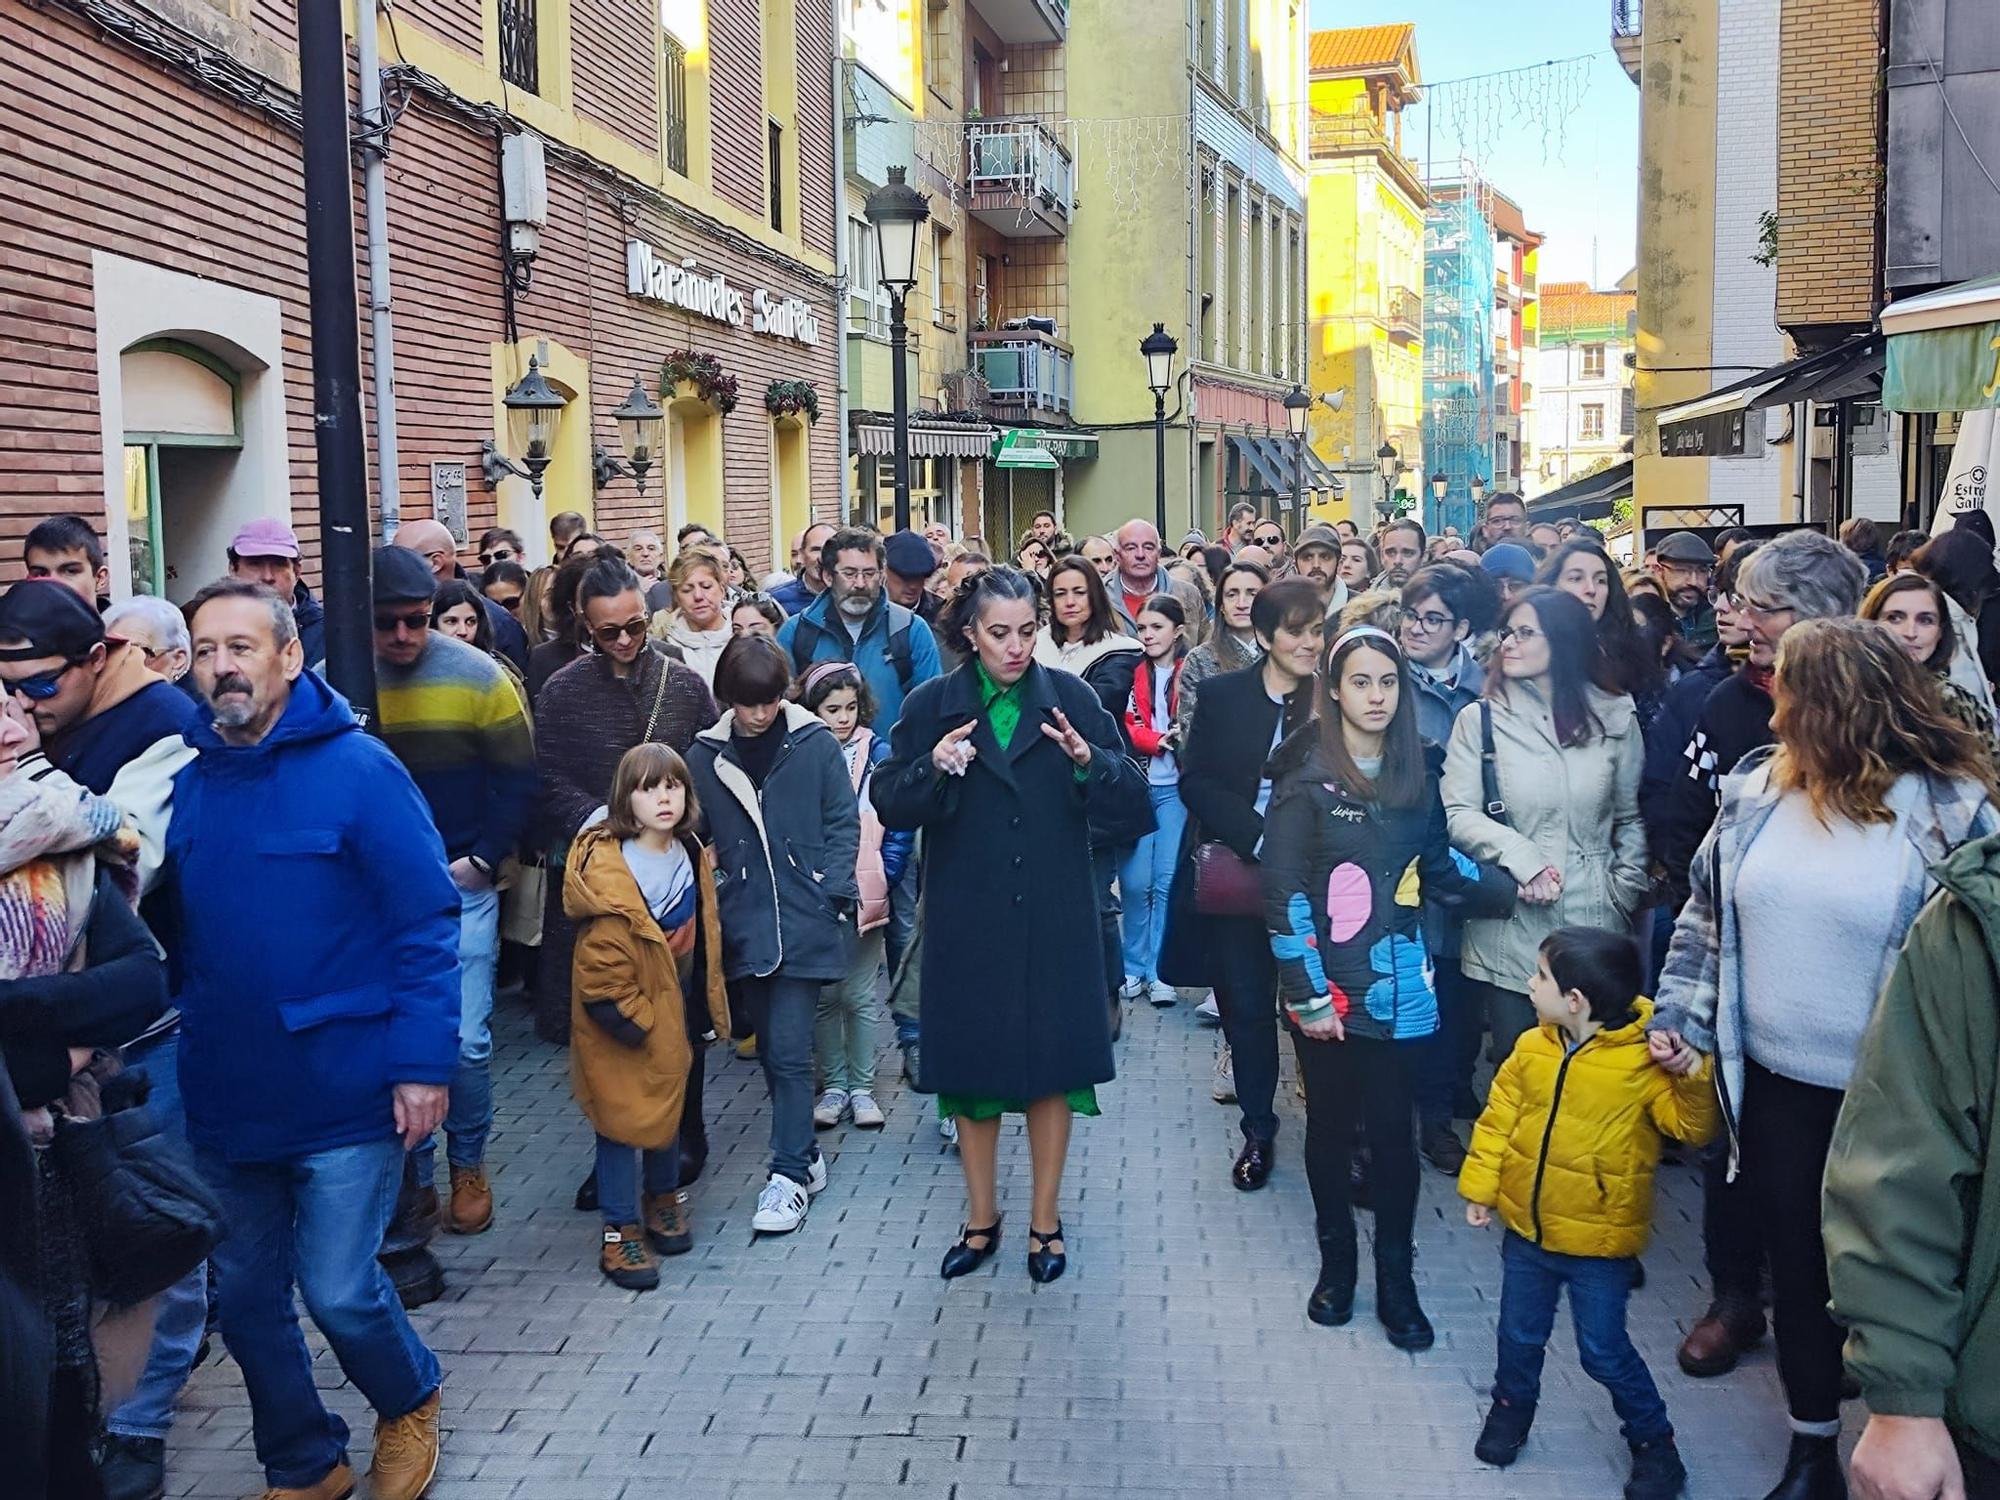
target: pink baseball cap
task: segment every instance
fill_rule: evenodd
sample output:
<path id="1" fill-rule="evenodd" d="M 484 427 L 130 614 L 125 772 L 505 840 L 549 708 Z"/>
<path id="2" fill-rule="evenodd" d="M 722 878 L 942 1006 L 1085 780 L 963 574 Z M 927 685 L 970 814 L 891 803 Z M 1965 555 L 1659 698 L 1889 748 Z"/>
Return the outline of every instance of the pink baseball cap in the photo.
<path id="1" fill-rule="evenodd" d="M 234 536 L 228 549 L 238 557 L 282 557 L 296 559 L 301 555 L 299 543 L 292 529 L 282 520 L 260 517 L 246 522 Z"/>

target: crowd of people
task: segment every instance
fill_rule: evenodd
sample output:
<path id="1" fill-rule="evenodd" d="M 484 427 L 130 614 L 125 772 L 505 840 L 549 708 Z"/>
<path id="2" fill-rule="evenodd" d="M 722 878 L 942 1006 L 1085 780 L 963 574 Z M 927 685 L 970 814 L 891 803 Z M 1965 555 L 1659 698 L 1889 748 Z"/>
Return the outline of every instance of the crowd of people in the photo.
<path id="1" fill-rule="evenodd" d="M 1063 1177 L 1074 1120 L 1099 1114 L 1129 1005 L 1180 1006 L 1218 1029 L 1212 1092 L 1239 1120 L 1230 1182 L 1254 1193 L 1279 1169 L 1280 1034 L 1294 1058 L 1320 1268 L 1302 1308 L 1321 1327 L 1351 1322 L 1367 1233 L 1376 1322 L 1398 1350 L 1431 1348 L 1413 1241 L 1427 1162 L 1500 1240 L 1496 1372 L 1473 1454 L 1505 1467 L 1531 1439 L 1552 1320 L 1567 1293 L 1581 1368 L 1607 1390 L 1631 1454 L 1628 1500 L 1678 1495 L 1687 1472 L 1661 1391 L 1625 1329 L 1664 1154 L 1698 1154 L 1710 1291 L 1676 1356 L 1689 1376 L 1717 1377 L 1773 1336 L 1792 1442 L 1768 1500 L 2000 1498 L 2000 1205 L 1983 1198 L 2000 1064 L 2000 816 L 1994 774 L 2000 575 L 1984 513 L 1882 545 L 1874 528 L 1671 534 L 1623 568 L 1598 532 L 1498 494 L 1470 539 L 1405 518 L 1285 527 L 1244 503 L 1170 552 L 1147 521 L 1074 540 L 1048 511 L 996 554 L 975 538 L 814 524 L 770 578 L 702 525 L 609 541 L 571 512 L 552 520 L 545 568 L 512 530 L 486 531 L 469 569 L 444 525 L 410 520 L 372 558 L 377 715 L 365 726 L 322 676 L 326 620 L 287 525 L 250 521 L 187 604 L 110 599 L 101 542 L 77 516 L 36 525 L 0 612 L 0 1330 L 0 1441 L 31 1496 L 154 1500 L 177 1396 L 215 1329 L 243 1371 L 270 1498 L 340 1500 L 354 1489 L 346 1427 L 317 1393 L 295 1296 L 377 1416 L 369 1493 L 415 1500 L 437 1472 L 440 1365 L 404 1314 L 424 1294 L 384 1266 L 434 1230 L 478 1236 L 509 1212 L 488 1167 L 495 995 L 520 994 L 545 1042 L 563 1044 L 595 1151 L 577 1163 L 606 1281 L 642 1293 L 693 1243 L 709 1048 L 728 1044 L 763 1072 L 771 1145 L 747 1222 L 759 1236 L 799 1232 L 833 1168 L 824 1132 L 881 1129 L 884 1042 L 958 1154 L 966 1206 L 939 1274 L 970 1276 L 1002 1246 L 1001 1121 L 1023 1116 L 1031 1180 L 1024 1264 L 1037 1284 L 1066 1272 Z M 78 1159 L 88 1126 L 130 1112 L 184 1228 L 141 1281 L 120 1274 Z M 1840 1407 L 1858 1393 L 1870 1418 L 1844 1473 Z"/>

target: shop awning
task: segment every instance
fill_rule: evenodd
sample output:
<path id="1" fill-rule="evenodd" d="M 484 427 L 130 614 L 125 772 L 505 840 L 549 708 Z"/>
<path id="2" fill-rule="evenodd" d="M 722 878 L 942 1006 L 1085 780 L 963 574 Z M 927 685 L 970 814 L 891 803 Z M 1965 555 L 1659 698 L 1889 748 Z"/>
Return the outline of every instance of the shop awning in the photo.
<path id="1" fill-rule="evenodd" d="M 1887 409 L 1904 412 L 1960 412 L 2000 406 L 2000 275 L 1971 281 L 1893 303 L 1881 312 L 1881 327 L 1888 340 L 1883 402 Z"/>
<path id="2" fill-rule="evenodd" d="M 1000 430 L 994 441 L 990 456 L 998 469 L 1059 470 L 1062 462 L 1041 440 L 1048 435 L 1035 429 L 1007 429 Z"/>
<path id="3" fill-rule="evenodd" d="M 1551 520 L 1566 517 L 1582 521 L 1606 518 L 1611 514 L 1614 500 L 1632 496 L 1634 489 L 1634 468 L 1632 460 L 1626 460 L 1598 473 L 1590 475 L 1531 500 L 1528 505 L 1528 515 L 1532 521 Z"/>
<path id="4" fill-rule="evenodd" d="M 1749 412 L 1803 401 L 1826 402 L 1880 399 L 1884 361 L 1882 335 L 1872 331 L 1850 339 L 1833 348 L 1779 364 L 1719 388 L 1698 399 L 1664 408 L 1658 414 L 1660 452 L 1665 456 L 1732 456 L 1744 453 Z"/>
<path id="5" fill-rule="evenodd" d="M 1035 433 L 1035 441 L 1061 461 L 1068 462 L 1096 460 L 1100 443 L 1097 434 L 1072 430 L 1043 430 Z"/>
<path id="6" fill-rule="evenodd" d="M 995 429 L 983 424 L 949 423 L 927 423 L 913 419 L 910 423 L 910 450 L 913 456 L 923 458 L 981 458 L 987 455 L 995 436 Z M 864 456 L 887 457 L 894 455 L 894 426 L 883 423 L 861 423 L 856 426 L 856 451 Z"/>
<path id="7" fill-rule="evenodd" d="M 1271 440 L 1247 435 L 1225 435 L 1227 447 L 1250 467 L 1255 483 L 1229 492 L 1239 494 L 1274 495 L 1290 495 L 1292 490 L 1291 467 L 1289 460 L 1281 458 L 1275 453 Z"/>

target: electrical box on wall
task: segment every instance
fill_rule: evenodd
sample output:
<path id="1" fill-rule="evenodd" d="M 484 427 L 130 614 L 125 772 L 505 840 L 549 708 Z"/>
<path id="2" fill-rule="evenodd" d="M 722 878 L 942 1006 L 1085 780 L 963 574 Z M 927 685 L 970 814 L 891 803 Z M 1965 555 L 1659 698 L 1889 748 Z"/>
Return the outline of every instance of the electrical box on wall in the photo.
<path id="1" fill-rule="evenodd" d="M 512 255 L 532 259 L 539 247 L 539 228 L 546 223 L 548 200 L 544 142 L 540 136 L 522 131 L 505 137 L 502 143 L 502 214 L 508 226 L 508 248 Z"/>

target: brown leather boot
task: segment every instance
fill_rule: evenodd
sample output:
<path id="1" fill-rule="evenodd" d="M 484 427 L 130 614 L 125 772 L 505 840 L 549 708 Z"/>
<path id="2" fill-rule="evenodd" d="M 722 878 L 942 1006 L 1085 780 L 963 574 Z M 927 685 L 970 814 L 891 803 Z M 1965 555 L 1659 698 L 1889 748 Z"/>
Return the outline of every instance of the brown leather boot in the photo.
<path id="1" fill-rule="evenodd" d="M 1764 1340 L 1767 1329 L 1764 1313 L 1753 1303 L 1718 1299 L 1696 1323 L 1678 1348 L 1678 1361 L 1685 1374 L 1699 1378 L 1720 1376 L 1734 1369 L 1743 1353 Z"/>
<path id="2" fill-rule="evenodd" d="M 491 1226 L 494 1213 L 494 1200 L 484 1167 L 469 1168 L 452 1165 L 450 1169 L 451 1190 L 449 1211 L 445 1227 L 453 1233 L 463 1235 L 478 1234 Z"/>
<path id="3" fill-rule="evenodd" d="M 258 1500 L 347 1500 L 354 1492 L 354 1475 L 347 1463 L 339 1463 L 314 1485 L 301 1487 L 271 1486 L 263 1492 Z"/>
<path id="4" fill-rule="evenodd" d="M 374 1452 L 369 1474 L 371 1500 L 418 1500 L 434 1479 L 439 1455 L 439 1394 L 435 1392 L 423 1403 L 409 1414 L 393 1419 L 377 1418 Z"/>
<path id="5" fill-rule="evenodd" d="M 685 1190 L 676 1190 L 656 1195 L 646 1194 L 642 1201 L 646 1238 L 652 1248 L 662 1256 L 673 1256 L 688 1253 L 692 1248 L 692 1236 L 688 1210 L 688 1199 Z"/>
<path id="6" fill-rule="evenodd" d="M 623 1289 L 641 1291 L 655 1289 L 659 1283 L 658 1263 L 648 1243 L 645 1232 L 636 1224 L 617 1226 L 603 1225 L 600 1271 L 611 1282 Z"/>

